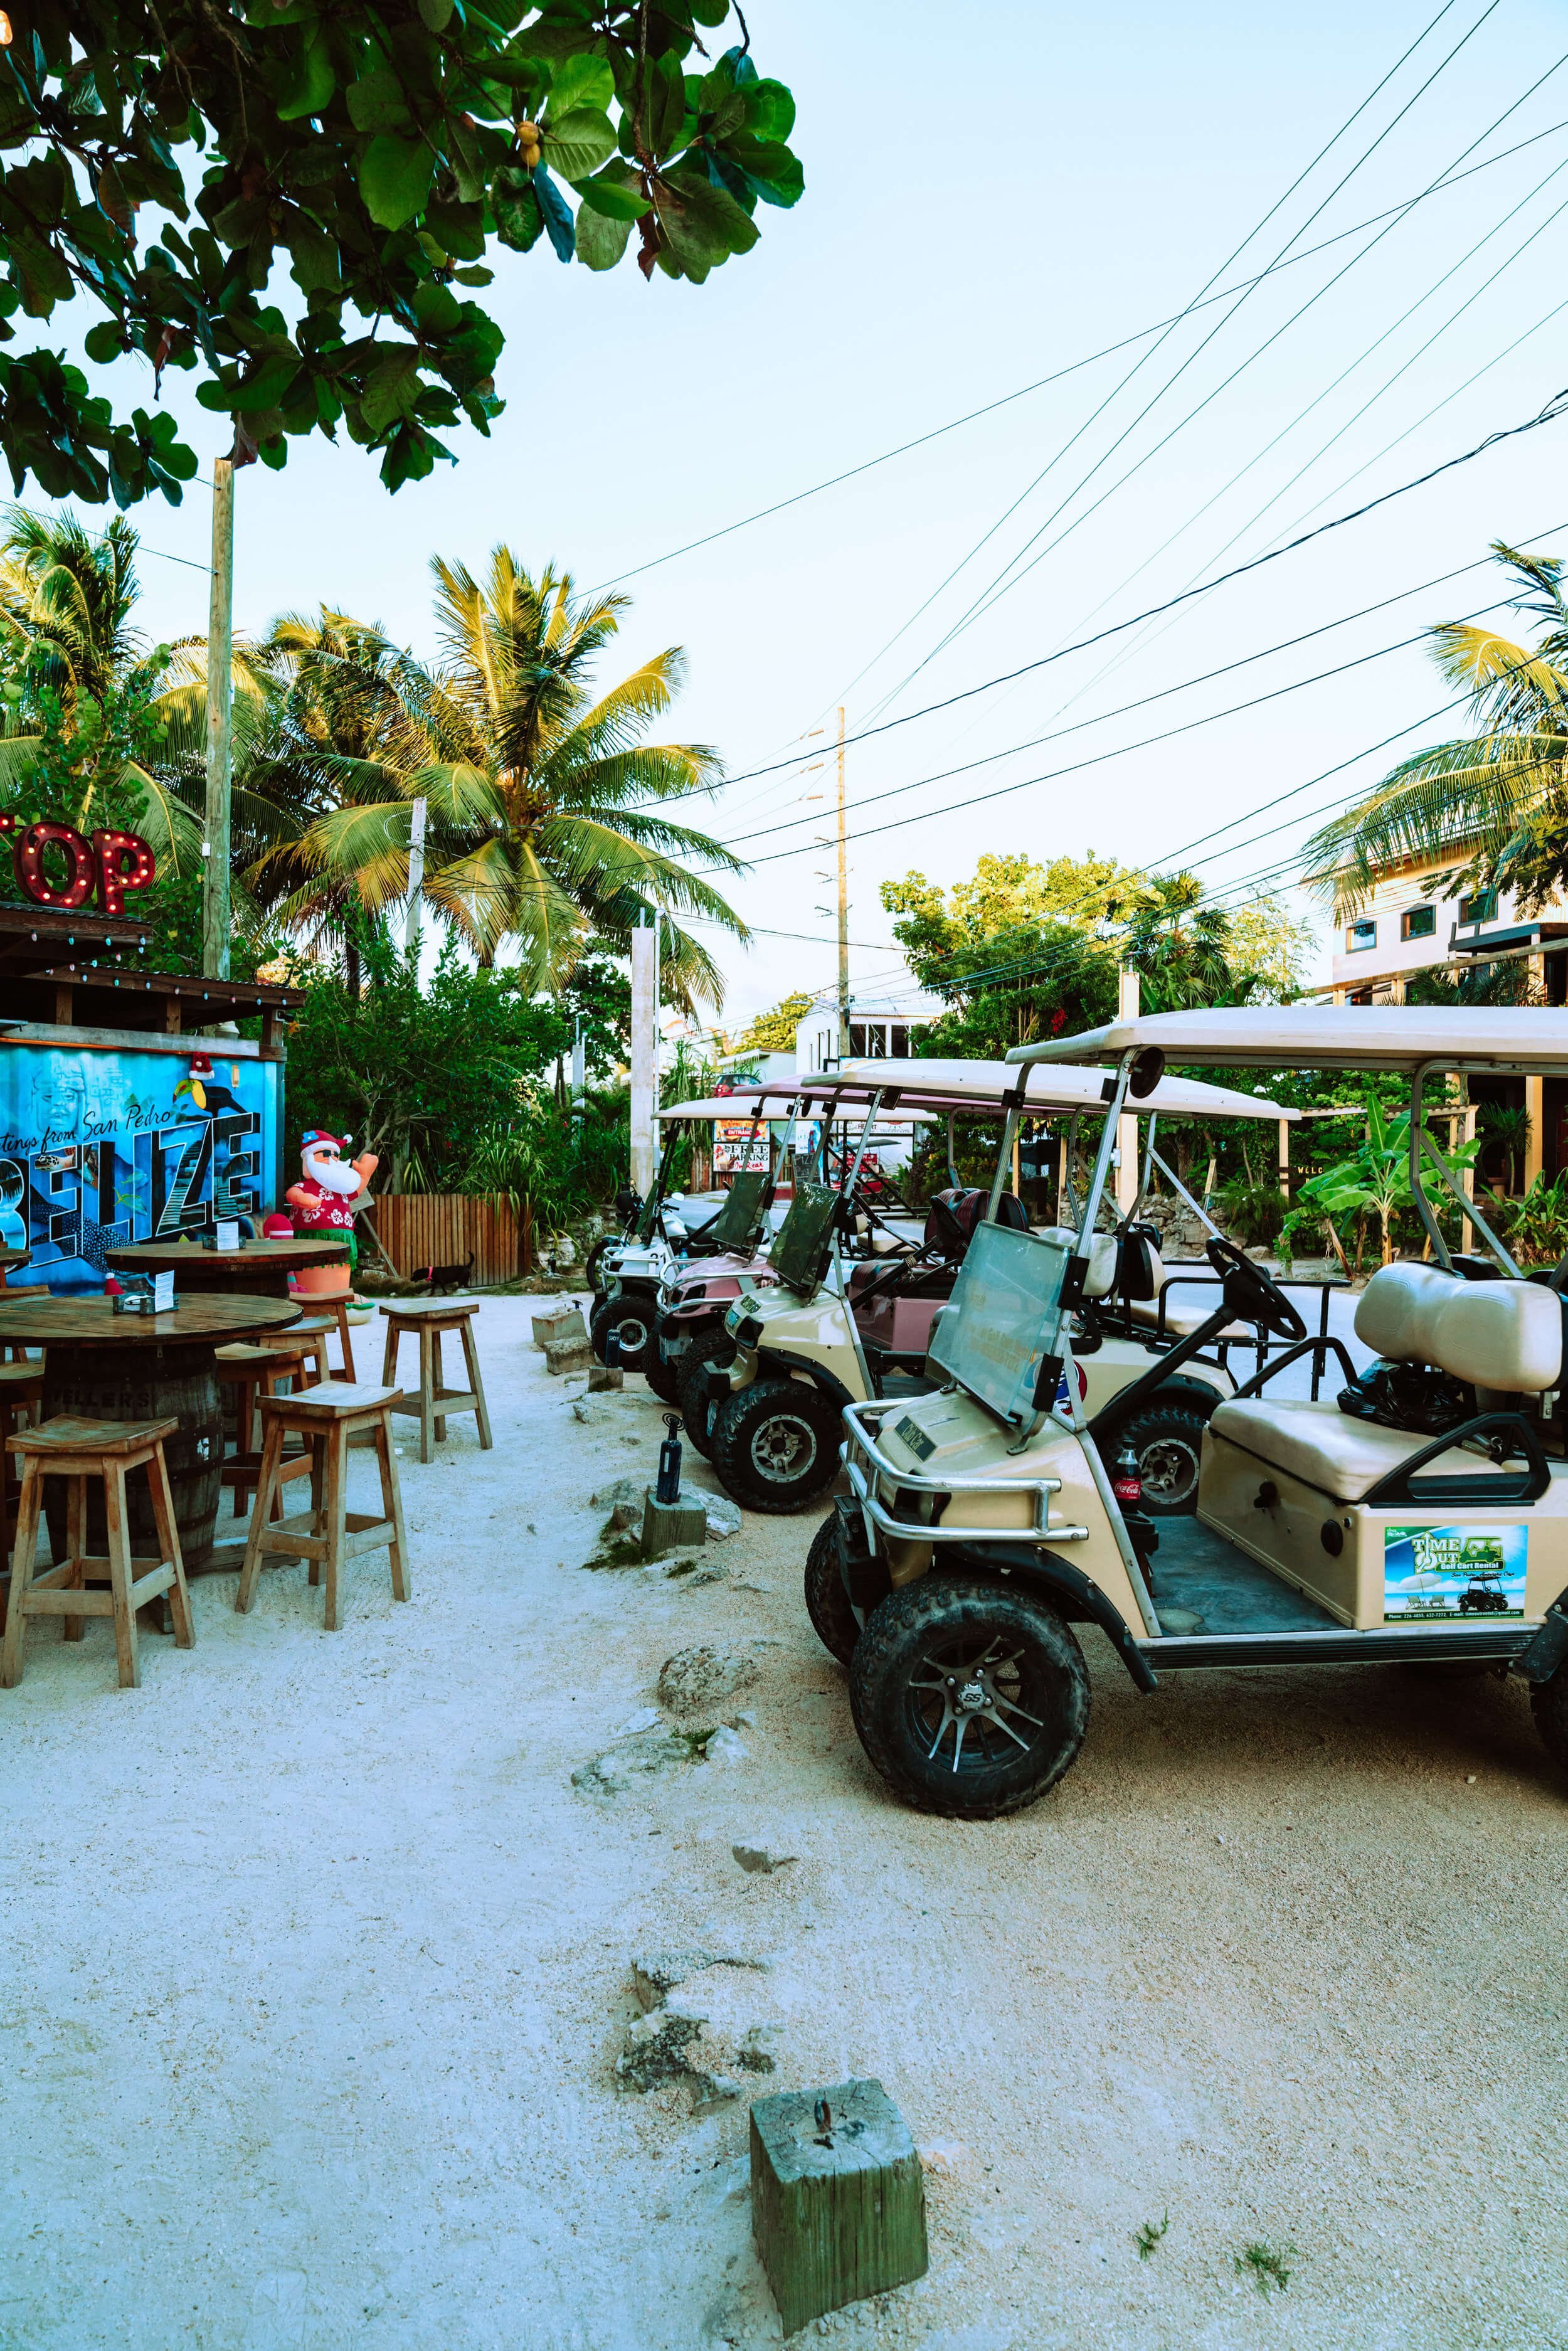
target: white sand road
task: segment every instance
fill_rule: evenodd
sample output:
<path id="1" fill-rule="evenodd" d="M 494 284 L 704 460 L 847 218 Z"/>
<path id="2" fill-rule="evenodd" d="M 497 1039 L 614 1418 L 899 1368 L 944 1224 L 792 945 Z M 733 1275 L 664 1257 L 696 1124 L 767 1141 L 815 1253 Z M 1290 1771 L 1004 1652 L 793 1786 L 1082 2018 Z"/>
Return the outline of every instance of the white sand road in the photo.
<path id="1" fill-rule="evenodd" d="M 780 2339 L 748 2234 L 743 2102 L 694 2120 L 685 2090 L 616 2087 L 634 1952 L 693 1945 L 770 1963 L 751 1980 L 778 2029 L 773 2089 L 879 2075 L 928 2155 L 932 2266 L 924 2283 L 823 2320 L 802 2339 L 949 2351 L 1221 2351 L 1260 2343 L 1322 2351 L 1562 2351 L 1568 2343 L 1568 2198 L 1563 2154 L 1568 1794 L 1540 1749 L 1519 1687 L 1380 1669 L 1189 1676 L 1143 1699 L 1094 1635 L 1095 1712 L 1081 1762 L 1053 1795 L 1006 1823 L 960 1827 L 901 1810 L 862 1761 L 839 1669 L 818 1647 L 799 1597 L 812 1517 L 747 1522 L 712 1555 L 722 1581 L 582 1571 L 601 1520 L 590 1490 L 654 1462 L 660 1407 L 638 1380 L 580 1424 L 528 1338 L 535 1299 L 490 1298 L 476 1323 L 497 1438 L 486 1456 L 461 1420 L 431 1467 L 402 1453 L 414 1598 L 393 1606 L 381 1554 L 350 1571 L 343 1631 L 329 1636 L 301 1565 L 267 1572 L 251 1617 L 234 1614 L 232 1577 L 196 1584 L 197 1648 L 147 1638 L 141 1691 L 116 1692 L 107 1626 L 73 1646 L 35 1635 L 20 1690 L 0 1696 L 0 2343 L 9 2351 L 271 2351 L 277 2346 L 426 2351 L 685 2351 Z M 595 1802 L 570 1776 L 651 1702 L 663 1659 L 699 1640 L 759 1647 L 741 1761 L 677 1765 Z M 729 1847 L 752 1833 L 801 1858 L 772 1876 L 743 1874 Z M 1252 2243 L 1281 2254 L 1290 2283 L 1268 2294 L 1235 2264 Z M 1141 2260 L 1134 2232 L 1169 2215 L 1165 2237 Z"/>

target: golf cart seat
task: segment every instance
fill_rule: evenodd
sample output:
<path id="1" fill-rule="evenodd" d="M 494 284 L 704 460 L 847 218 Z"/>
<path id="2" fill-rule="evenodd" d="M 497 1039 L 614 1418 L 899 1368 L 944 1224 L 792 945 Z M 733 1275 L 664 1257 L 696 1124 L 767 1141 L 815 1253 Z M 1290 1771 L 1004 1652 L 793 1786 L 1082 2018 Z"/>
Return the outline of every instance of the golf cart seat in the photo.
<path id="1" fill-rule="evenodd" d="M 1558 1385 L 1563 1365 L 1563 1309 L 1556 1294 L 1525 1281 L 1471 1284 L 1433 1265 L 1397 1262 L 1375 1273 L 1355 1310 L 1354 1334 L 1383 1359 L 1433 1366 L 1477 1388 L 1483 1408 Z M 1261 1396 L 1224 1402 L 1209 1422 L 1213 1438 L 1339 1502 L 1360 1501 L 1385 1478 L 1432 1445 L 1430 1433 L 1401 1431 L 1349 1416 L 1332 1402 L 1275 1401 Z M 1477 1455 L 1452 1447 L 1425 1465 L 1424 1476 L 1480 1478 L 1511 1474 Z"/>
<path id="2" fill-rule="evenodd" d="M 1201 1284 L 1187 1284 L 1177 1276 L 1176 1290 L 1194 1302 L 1176 1304 L 1174 1297 L 1166 1300 L 1162 1326 L 1160 1313 L 1161 1298 L 1173 1280 L 1165 1267 L 1152 1227 L 1127 1227 L 1118 1238 L 1120 1254 L 1114 1287 L 1134 1327 L 1152 1331 L 1161 1327 L 1167 1337 L 1175 1341 L 1187 1337 L 1207 1319 L 1217 1301 L 1211 1275 Z M 1234 1322 L 1218 1335 L 1228 1340 L 1249 1341 L 1256 1336 L 1249 1325 Z"/>

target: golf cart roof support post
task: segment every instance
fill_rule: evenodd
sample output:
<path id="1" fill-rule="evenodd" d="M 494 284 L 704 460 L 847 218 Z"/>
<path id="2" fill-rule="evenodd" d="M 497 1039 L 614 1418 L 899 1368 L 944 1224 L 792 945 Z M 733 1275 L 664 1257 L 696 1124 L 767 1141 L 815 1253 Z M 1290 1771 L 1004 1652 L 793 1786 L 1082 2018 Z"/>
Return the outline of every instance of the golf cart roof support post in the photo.
<path id="1" fill-rule="evenodd" d="M 1157 1121 L 1156 1114 L 1151 1112 L 1148 1115 L 1145 1142 L 1137 1192 L 1129 1210 L 1126 1221 L 1130 1223 L 1136 1220 L 1151 1185 L 1153 1165 L 1155 1155 L 1155 1135 Z"/>
<path id="2" fill-rule="evenodd" d="M 855 1154 L 852 1168 L 843 1188 L 843 1196 L 846 1203 L 852 1202 L 857 1188 L 861 1170 L 868 1145 L 870 1134 L 883 1098 L 883 1090 L 873 1090 L 868 1103 Z"/>
<path id="3" fill-rule="evenodd" d="M 1408 1170 L 1414 1202 L 1421 1222 L 1433 1247 L 1439 1265 L 1446 1270 L 1452 1270 L 1450 1255 L 1421 1183 L 1421 1139 L 1424 1134 L 1423 1087 L 1430 1064 L 1416 1064 L 1412 1072 L 1408 1134 Z"/>
<path id="4" fill-rule="evenodd" d="M 1206 1228 L 1211 1237 L 1217 1238 L 1224 1238 L 1221 1230 L 1160 1155 L 1154 1151 L 1151 1144 L 1150 1156 L 1154 1164 L 1166 1178 L 1176 1193 Z"/>
<path id="5" fill-rule="evenodd" d="M 1459 1205 L 1463 1215 L 1481 1235 L 1508 1275 L 1514 1279 L 1521 1279 L 1521 1270 L 1511 1255 L 1476 1209 L 1473 1201 L 1467 1196 L 1424 1123 L 1418 1134 L 1421 1146 L 1435 1165 L 1443 1181 Z"/>
<path id="6" fill-rule="evenodd" d="M 1021 1083 L 1003 1097 L 1006 1113 L 1002 1138 L 987 1206 L 987 1222 L 996 1222 L 998 1206 L 1006 1177 L 1010 1169 L 1013 1139 L 1027 1083 L 1027 1075 Z"/>
<path id="7" fill-rule="evenodd" d="M 955 1124 L 956 1113 L 949 1110 L 946 1122 L 946 1152 L 947 1172 L 950 1186 L 955 1191 L 962 1188 L 961 1179 L 956 1165 Z"/>
<path id="8" fill-rule="evenodd" d="M 1073 1263 L 1078 1274 L 1073 1296 L 1063 1302 L 1074 1305 L 1082 1296 L 1090 1268 L 1094 1225 L 1117 1145 L 1118 1123 L 1123 1110 L 1136 1048 L 1130 1048 L 1121 1054 L 1105 1106 L 1100 1143 L 1083 1207 Z"/>
<path id="9" fill-rule="evenodd" d="M 1072 1227 L 1076 1230 L 1079 1223 L 1080 1212 L 1072 1174 L 1072 1169 L 1082 1113 L 1074 1112 L 1070 1118 L 1062 1145 L 1063 1156 L 1063 1188 Z"/>

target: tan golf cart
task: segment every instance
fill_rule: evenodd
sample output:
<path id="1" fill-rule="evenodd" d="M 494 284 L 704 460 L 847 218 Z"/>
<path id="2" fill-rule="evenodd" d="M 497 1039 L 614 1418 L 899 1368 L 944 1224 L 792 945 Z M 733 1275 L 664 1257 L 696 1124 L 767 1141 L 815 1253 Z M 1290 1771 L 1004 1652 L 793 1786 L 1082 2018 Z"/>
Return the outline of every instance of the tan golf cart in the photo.
<path id="1" fill-rule="evenodd" d="M 768 1256 L 772 1289 L 744 1288 L 724 1319 L 734 1354 L 706 1368 L 706 1409 L 709 1455 L 727 1491 L 746 1506 L 767 1511 L 793 1511 L 819 1499 L 837 1475 L 841 1414 L 848 1405 L 922 1395 L 933 1383 L 928 1350 L 984 1207 L 988 1222 L 1028 1233 L 1024 1205 L 1004 1188 L 1006 1154 L 989 1195 L 950 1191 L 933 1205 L 933 1217 L 962 1197 L 970 1221 L 939 1268 L 915 1252 L 877 1267 L 846 1270 L 839 1246 L 847 1213 L 860 1213 L 860 1174 L 877 1119 L 889 1113 L 978 1117 L 1011 1129 L 1020 1107 L 1071 1120 L 1102 1113 L 1110 1072 L 1061 1070 L 1023 1101 L 1017 1073 L 1003 1063 L 880 1061 L 853 1063 L 808 1084 L 821 1113 L 853 1111 L 861 1130 L 838 1186 L 803 1178 Z M 1213 1406 L 1234 1390 L 1225 1351 L 1239 1343 L 1264 1360 L 1268 1338 L 1252 1325 L 1167 1303 L 1166 1270 L 1134 1212 L 1119 1231 L 1097 1234 L 1078 1308 L 1071 1381 L 1064 1369 L 1059 1407 L 1069 1421 L 1110 1413 L 1186 1326 L 1204 1325 L 1205 1343 L 1186 1350 L 1182 1372 L 1127 1432 L 1160 1511 L 1193 1508 L 1202 1429 Z M 1294 1114 L 1256 1096 L 1192 1081 L 1170 1080 L 1136 1107 L 1152 1123 L 1156 1114 L 1277 1122 Z M 1125 1318 L 1131 1300 L 1148 1311 L 1147 1328 Z"/>
<path id="2" fill-rule="evenodd" d="M 1451 1073 L 1568 1075 L 1568 1011 L 1356 1008 L 1197 1012 L 1137 1018 L 1014 1055 L 1024 1065 L 1114 1059 L 1116 1067 L 1076 1238 L 1064 1240 L 987 1223 L 977 1235 L 931 1350 L 944 1384 L 924 1397 L 847 1406 L 844 1458 L 852 1492 L 821 1530 L 807 1567 L 807 1600 L 820 1634 L 849 1664 L 853 1718 L 869 1758 L 892 1788 L 917 1806 L 959 1817 L 992 1817 L 1040 1795 L 1074 1761 L 1089 1721 L 1089 1681 L 1073 1625 L 1098 1624 L 1143 1691 L 1170 1669 L 1471 1661 L 1525 1676 L 1548 1750 L 1568 1766 L 1568 1479 L 1563 1404 L 1566 1268 L 1526 1279 L 1465 1192 L 1424 1122 L 1427 1092 Z M 1073 1426 L 1056 1402 L 1073 1364 L 1073 1314 L 1092 1275 L 1094 1224 L 1124 1105 L 1152 1099 L 1167 1059 L 1174 1066 L 1399 1072 L 1411 1085 L 1410 1176 L 1431 1259 L 1377 1270 L 1355 1307 L 1355 1335 L 1380 1361 L 1360 1379 L 1341 1342 L 1343 1400 L 1286 1398 L 1272 1383 L 1322 1343 L 1270 1274 L 1219 1238 L 1207 1246 L 1221 1290 L 1214 1312 L 1116 1400 L 1118 1416 L 1147 1404 L 1230 1319 L 1254 1321 L 1287 1344 L 1213 1413 L 1204 1436 L 1197 1515 L 1150 1522 L 1103 1412 Z M 1456 1254 L 1428 1197 L 1436 1185 L 1457 1235 L 1469 1222 L 1484 1253 Z"/>

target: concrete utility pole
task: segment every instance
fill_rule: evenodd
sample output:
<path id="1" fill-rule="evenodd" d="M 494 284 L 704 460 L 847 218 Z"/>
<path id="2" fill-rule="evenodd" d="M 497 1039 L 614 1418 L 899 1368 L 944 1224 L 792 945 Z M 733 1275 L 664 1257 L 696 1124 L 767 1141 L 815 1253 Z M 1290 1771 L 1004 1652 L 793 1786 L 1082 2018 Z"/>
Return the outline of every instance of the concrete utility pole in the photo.
<path id="1" fill-rule="evenodd" d="M 228 458 L 216 459 L 214 465 L 211 575 L 207 659 L 207 746 L 203 892 L 203 971 L 209 976 L 227 978 L 230 972 L 231 907 L 231 710 L 232 681 L 234 466 Z"/>
<path id="2" fill-rule="evenodd" d="M 1136 1114 L 1124 1114 L 1118 1120 L 1118 1165 L 1116 1172 L 1115 1195 L 1119 1216 L 1125 1217 L 1136 1202 L 1139 1186 L 1139 1131 Z M 1118 972 L 1118 1019 L 1136 1019 L 1140 1010 L 1140 984 L 1138 972 L 1123 967 Z"/>
<path id="3" fill-rule="evenodd" d="M 570 1067 L 570 1094 L 574 1126 L 580 1123 L 583 1112 L 586 1087 L 585 1044 L 582 1017 L 579 1014 L 575 1019 Z"/>
<path id="4" fill-rule="evenodd" d="M 417 946 L 420 932 L 420 912 L 424 864 L 424 851 L 427 803 L 423 795 L 413 802 L 410 843 L 408 900 L 405 925 L 405 956 L 413 954 Z"/>
<path id="5" fill-rule="evenodd" d="M 656 1092 L 657 934 L 651 922 L 632 931 L 631 944 L 632 986 L 631 1029 L 630 1143 L 631 1181 L 633 1189 L 645 1198 L 650 1191 L 654 1173 L 653 1108 Z"/>
<path id="6" fill-rule="evenodd" d="M 845 709 L 841 705 L 837 711 L 838 727 L 837 765 L 837 879 L 839 1057 L 841 1063 L 851 1056 L 850 1017 L 851 1005 L 850 989 L 844 739 L 845 732 Z"/>

